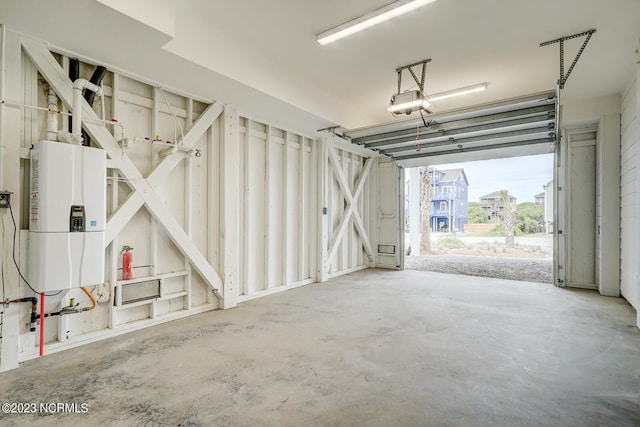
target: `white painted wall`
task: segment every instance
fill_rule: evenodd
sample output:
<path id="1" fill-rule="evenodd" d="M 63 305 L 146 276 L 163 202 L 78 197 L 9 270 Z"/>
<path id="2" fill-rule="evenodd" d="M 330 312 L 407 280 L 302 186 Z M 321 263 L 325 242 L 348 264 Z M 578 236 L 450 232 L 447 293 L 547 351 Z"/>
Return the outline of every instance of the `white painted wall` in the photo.
<path id="1" fill-rule="evenodd" d="M 11 203 L 16 207 L 14 211 L 19 221 L 21 209 L 21 177 L 20 142 L 22 130 L 22 111 L 18 108 L 11 108 L 3 104 L 0 108 L 0 189 L 13 193 Z M 20 99 L 24 94 L 20 83 L 22 79 L 20 39 L 16 34 L 5 31 L 3 26 L 0 57 L 2 61 L 0 69 L 0 93 L 3 99 Z M 20 344 L 19 339 L 19 326 L 29 321 L 27 312 L 15 305 L 8 307 L 1 307 L 2 339 L 0 343 L 0 371 L 18 367 L 17 353 Z M 18 288 L 19 278 L 15 268 L 10 268 L 13 264 L 12 253 L 13 240 L 11 219 L 7 210 L 0 210 L 0 219 L 4 227 L 0 248 L 4 270 L 5 289 L 9 292 Z M 20 240 L 17 247 L 19 254 Z M 17 296 L 31 296 L 26 294 Z"/>
<path id="2" fill-rule="evenodd" d="M 92 312 L 45 319 L 45 355 L 132 330 L 217 308 L 221 302 L 174 238 L 176 227 L 187 236 L 188 242 L 223 281 L 223 307 L 315 281 L 318 244 L 317 207 L 317 144 L 312 138 L 254 120 L 229 107 L 221 108 L 218 118 L 208 124 L 193 142 L 202 155 L 180 160 L 166 178 L 157 182 L 150 178 L 164 164 L 160 152 L 165 146 L 130 140 L 128 149 L 111 152 L 108 173 L 108 230 L 130 199 L 140 197 L 133 190 L 132 179 L 139 184 L 145 179 L 160 204 L 155 210 L 142 207 L 115 234 L 105 253 L 107 296 Z M 142 82 L 123 73 L 109 71 L 104 81 L 106 117 L 118 119 L 126 128 L 127 136 L 139 139 L 159 137 L 174 142 L 184 133 L 188 139 L 191 126 L 211 109 L 208 104 L 165 90 L 170 109 L 158 85 Z M 3 147 L 0 151 L 5 189 L 13 192 L 12 203 L 20 234 L 16 251 L 23 273 L 36 266 L 28 266 L 26 233 L 29 192 L 29 145 L 45 137 L 47 112 L 2 105 L 0 111 Z M 5 59 L 0 87 L 3 98 L 22 104 L 47 107 L 38 68 L 21 49 L 21 37 L 8 31 L 1 41 L 7 45 L 2 51 Z M 17 362 L 38 356 L 37 336 L 26 328 L 30 309 L 29 304 L 13 304 L 3 313 L 0 371 L 17 367 Z M 162 297 L 128 304 L 121 303 L 124 283 L 121 279 L 122 258 L 119 251 L 123 245 L 133 246 L 133 279 L 160 280 Z M 2 297 L 16 298 L 33 295 L 20 281 L 11 261 L 12 222 L 4 209 L 0 213 L 6 232 L 1 236 L 6 294 Z M 355 233 L 352 229 L 344 241 L 334 272 L 364 263 Z M 45 298 L 45 312 L 57 311 L 73 297 L 84 306 L 89 302 L 78 288 L 70 292 Z M 49 53 L 44 45 L 35 42 L 59 81 L 66 79 L 67 58 Z M 352 180 L 358 175 L 360 157 L 350 153 L 340 153 L 345 172 Z M 139 177 L 127 176 L 121 168 L 124 160 L 130 161 Z M 82 62 L 81 77 L 89 78 L 94 66 Z M 168 224 L 154 213 L 165 210 L 174 223 Z M 102 101 L 96 97 L 93 110 L 100 115 Z M 108 128 L 120 140 L 121 130 Z M 363 211 L 367 200 L 364 196 L 358 203 Z M 67 128 L 67 117 L 60 121 L 60 128 Z M 337 216 L 340 207 L 337 203 L 331 210 Z M 97 295 L 101 289 L 89 288 Z"/>
<path id="3" fill-rule="evenodd" d="M 640 193 L 640 168 L 638 164 L 640 156 L 640 67 L 622 97 L 621 110 L 621 207 L 620 211 L 622 232 L 620 241 L 621 283 L 621 293 L 638 312 L 638 325 L 640 328 L 640 267 L 638 263 L 640 256 L 640 205 L 639 201 Z"/>
<path id="4" fill-rule="evenodd" d="M 377 240 L 376 232 L 379 214 L 376 210 L 377 195 L 375 191 L 379 173 L 377 153 L 349 143 L 339 137 L 326 132 L 317 140 L 318 151 L 316 156 L 319 182 L 317 200 L 319 234 L 317 258 L 317 280 L 323 282 L 333 277 L 377 265 L 375 247 Z"/>
<path id="5" fill-rule="evenodd" d="M 596 265 L 598 290 L 602 295 L 611 296 L 620 296 L 620 270 L 619 255 L 620 231 L 620 96 L 611 96 L 588 99 L 563 99 L 563 127 L 576 129 L 582 126 L 591 126 L 596 125 L 598 130 L 596 153 L 596 228 L 600 231 L 596 235 L 597 267 Z"/>
<path id="6" fill-rule="evenodd" d="M 347 179 L 351 190 L 355 192 L 355 187 L 359 177 L 363 174 L 366 158 L 352 152 L 342 150 L 337 147 L 336 152 L 339 163 L 338 167 L 330 163 L 329 168 L 331 179 L 328 188 L 328 216 L 330 235 L 335 233 L 348 208 L 345 196 L 336 177 L 336 169 L 340 166 Z M 346 272 L 369 267 L 369 261 L 359 234 L 356 229 L 352 215 L 348 222 L 346 233 L 339 243 L 334 257 L 329 266 L 329 275 L 332 277 Z M 364 189 L 357 203 L 357 210 L 365 224 L 369 223 L 370 209 L 365 209 L 365 199 L 368 198 L 373 188 L 371 184 L 373 174 L 371 174 L 365 183 Z M 371 229 L 368 229 L 368 237 L 371 237 Z"/>
<path id="7" fill-rule="evenodd" d="M 239 293 L 240 301 L 279 290 L 309 283 L 315 280 L 315 248 L 317 244 L 315 229 L 315 219 L 312 214 L 315 210 L 317 179 L 313 162 L 315 145 L 312 139 L 252 120 L 245 117 L 240 117 L 240 184 L 239 203 L 241 264 Z"/>
<path id="8" fill-rule="evenodd" d="M 416 167 L 408 169 L 409 181 L 409 233 L 410 237 L 411 255 L 418 256 L 420 253 L 420 232 L 421 228 L 419 219 L 421 214 L 420 209 L 420 187 L 421 183 L 420 174 L 420 169 Z"/>

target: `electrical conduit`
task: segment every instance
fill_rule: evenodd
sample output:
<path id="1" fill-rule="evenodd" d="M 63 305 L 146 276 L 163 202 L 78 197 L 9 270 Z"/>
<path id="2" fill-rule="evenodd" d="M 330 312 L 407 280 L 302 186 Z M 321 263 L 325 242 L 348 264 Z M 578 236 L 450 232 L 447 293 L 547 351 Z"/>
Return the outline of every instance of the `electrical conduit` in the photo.
<path id="1" fill-rule="evenodd" d="M 40 301 L 41 305 L 40 310 L 41 315 L 40 316 L 40 326 L 39 347 L 39 356 L 43 356 L 44 352 L 44 320 L 45 316 L 44 307 L 44 303 L 45 293 L 41 291 L 40 297 Z"/>

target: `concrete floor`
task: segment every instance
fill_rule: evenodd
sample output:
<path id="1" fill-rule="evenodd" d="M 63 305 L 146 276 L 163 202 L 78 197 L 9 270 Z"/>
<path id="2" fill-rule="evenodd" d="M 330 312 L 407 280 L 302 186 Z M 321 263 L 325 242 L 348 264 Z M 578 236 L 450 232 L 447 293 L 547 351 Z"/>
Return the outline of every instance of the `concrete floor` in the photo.
<path id="1" fill-rule="evenodd" d="M 0 414 L 0 426 L 82 425 L 263 426 L 477 426 L 490 425 L 611 426 L 640 425 L 640 332 L 635 326 L 635 311 L 622 299 L 599 297 L 595 292 L 559 289 L 550 285 L 412 271 L 401 272 L 366 270 L 325 283 L 313 285 L 242 304 L 236 309 L 207 313 L 24 363 L 19 369 L 0 374 L 0 402 L 55 402 L 88 404 L 87 413 L 48 415 Z"/>

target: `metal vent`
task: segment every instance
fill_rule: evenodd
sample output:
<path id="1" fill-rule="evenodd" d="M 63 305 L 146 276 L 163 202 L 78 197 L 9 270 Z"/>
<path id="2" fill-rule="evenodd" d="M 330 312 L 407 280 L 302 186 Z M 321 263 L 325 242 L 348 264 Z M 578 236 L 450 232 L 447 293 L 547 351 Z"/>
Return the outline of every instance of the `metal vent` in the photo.
<path id="1" fill-rule="evenodd" d="M 396 247 L 395 245 L 387 244 L 379 244 L 378 247 L 378 253 L 381 254 L 387 254 L 394 255 L 396 252 Z"/>
<path id="2" fill-rule="evenodd" d="M 124 305 L 140 301 L 152 299 L 160 297 L 160 280 L 152 280 L 143 282 L 127 284 L 119 287 L 122 293 L 122 304 Z M 116 297 L 115 301 L 117 301 Z"/>

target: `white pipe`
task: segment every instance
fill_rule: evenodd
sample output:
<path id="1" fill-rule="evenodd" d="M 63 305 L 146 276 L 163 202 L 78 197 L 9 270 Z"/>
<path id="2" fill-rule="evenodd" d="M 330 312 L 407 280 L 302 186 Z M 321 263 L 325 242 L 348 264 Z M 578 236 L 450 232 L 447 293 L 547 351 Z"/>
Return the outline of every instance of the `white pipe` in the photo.
<path id="1" fill-rule="evenodd" d="M 48 90 L 47 105 L 49 112 L 47 122 L 47 140 L 52 141 L 58 141 L 58 98 L 53 89 L 50 86 Z"/>
<path id="2" fill-rule="evenodd" d="M 6 104 L 4 105 L 22 108 L 27 108 L 36 110 L 45 111 L 49 112 L 50 110 L 49 109 L 44 107 L 40 107 L 13 102 L 10 101 L 0 100 L 0 104 Z M 73 114 L 59 111 L 58 110 L 57 114 L 69 116 L 73 116 L 71 115 Z"/>
<path id="3" fill-rule="evenodd" d="M 99 95 L 102 95 L 102 88 L 92 83 L 85 79 L 80 78 L 73 82 L 73 102 L 72 129 L 72 133 L 75 143 L 80 144 L 82 143 L 82 98 L 82 92 L 85 88 Z"/>
<path id="4" fill-rule="evenodd" d="M 102 121 L 105 122 L 106 122 L 105 104 L 104 95 L 104 91 L 103 89 L 101 93 L 100 92 L 101 100 L 101 105 Z M 102 89 L 102 85 L 101 88 Z"/>

